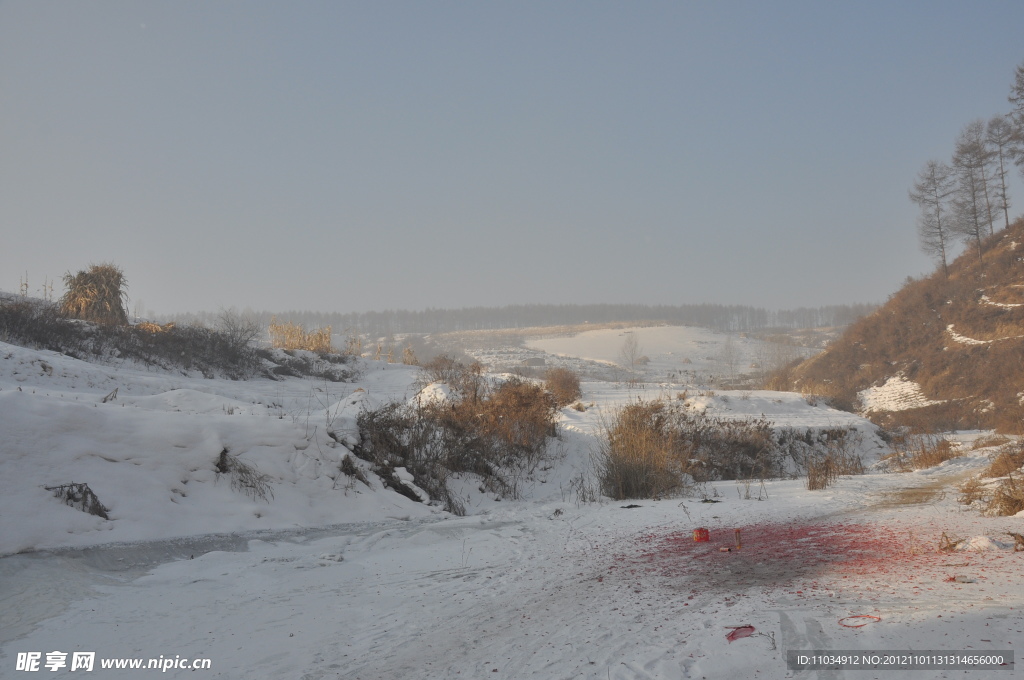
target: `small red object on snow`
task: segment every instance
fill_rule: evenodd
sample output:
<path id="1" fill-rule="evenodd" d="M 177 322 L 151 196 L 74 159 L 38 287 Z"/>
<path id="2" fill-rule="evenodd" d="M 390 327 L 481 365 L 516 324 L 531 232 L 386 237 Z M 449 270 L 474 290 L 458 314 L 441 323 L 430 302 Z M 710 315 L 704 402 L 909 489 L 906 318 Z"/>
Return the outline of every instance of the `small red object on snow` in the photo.
<path id="1" fill-rule="evenodd" d="M 698 528 L 693 531 L 693 537 L 695 542 L 707 542 L 710 540 L 709 531 L 707 528 Z"/>
<path id="2" fill-rule="evenodd" d="M 741 536 L 741 530 L 737 528 L 734 532 L 735 536 L 735 545 L 736 549 L 742 549 Z"/>
<path id="3" fill-rule="evenodd" d="M 732 627 L 732 631 L 726 636 L 728 641 L 731 642 L 741 638 L 749 637 L 755 632 L 755 628 L 751 625 L 745 625 Z"/>

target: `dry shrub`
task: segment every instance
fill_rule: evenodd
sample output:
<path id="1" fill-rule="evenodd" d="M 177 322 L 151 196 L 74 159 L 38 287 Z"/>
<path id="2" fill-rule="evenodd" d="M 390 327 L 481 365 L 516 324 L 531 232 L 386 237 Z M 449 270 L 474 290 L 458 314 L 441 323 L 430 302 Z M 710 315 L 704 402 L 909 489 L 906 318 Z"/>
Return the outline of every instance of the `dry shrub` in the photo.
<path id="1" fill-rule="evenodd" d="M 218 315 L 217 324 L 217 330 L 224 335 L 233 346 L 241 348 L 251 345 L 262 333 L 262 324 L 255 316 L 238 313 L 232 309 L 226 310 L 222 309 Z"/>
<path id="2" fill-rule="evenodd" d="M 674 402 L 638 400 L 615 413 L 611 422 L 603 426 L 604 437 L 596 458 L 598 475 L 607 494 L 618 499 L 662 496 L 684 488 L 687 484 L 729 479 L 747 480 L 775 478 L 784 475 L 783 454 L 775 439 L 771 424 L 765 418 L 738 420 L 716 418 Z"/>
<path id="3" fill-rule="evenodd" d="M 150 322 L 143 321 L 135 325 L 135 329 L 148 333 L 160 333 L 172 331 L 177 325 L 173 322 L 162 325 Z"/>
<path id="4" fill-rule="evenodd" d="M 956 500 L 959 504 L 966 505 L 971 505 L 978 501 L 984 500 L 987 496 L 986 490 L 984 486 L 977 477 L 973 477 L 962 483 L 958 488 L 959 495 Z"/>
<path id="5" fill-rule="evenodd" d="M 991 463 L 982 474 L 967 481 L 959 487 L 960 495 L 957 500 L 962 504 L 969 505 L 977 501 L 985 502 L 984 513 L 989 515 L 1008 516 L 1015 515 L 1024 510 L 1024 476 L 1020 473 L 1024 463 L 1024 442 L 1014 441 L 1003 445 L 992 459 Z M 1000 478 L 994 489 L 989 490 L 980 481 L 986 478 Z"/>
<path id="6" fill-rule="evenodd" d="M 487 382 L 483 377 L 484 369 L 483 365 L 475 361 L 468 364 L 464 364 L 447 354 L 442 354 L 435 357 L 421 366 L 421 373 L 418 382 L 421 386 L 433 383 L 444 383 L 457 392 L 460 399 L 474 405 L 481 400 L 488 388 Z"/>
<path id="7" fill-rule="evenodd" d="M 47 491 L 54 491 L 54 496 L 60 499 L 67 505 L 109 521 L 109 509 L 103 506 L 96 495 L 86 483 L 71 483 L 48 487 L 44 487 Z"/>
<path id="8" fill-rule="evenodd" d="M 823 440 L 808 454 L 804 456 L 803 463 L 806 474 L 806 485 L 808 490 L 822 490 L 828 488 L 841 476 L 864 474 L 864 467 L 860 457 L 853 450 L 853 441 L 848 430 L 839 430 L 843 435 L 836 438 L 828 438 L 828 430 L 823 436 Z"/>
<path id="9" fill-rule="evenodd" d="M 618 409 L 610 423 L 603 423 L 604 437 L 597 455 L 597 472 L 604 494 L 616 499 L 660 497 L 677 491 L 684 485 L 689 460 L 681 453 L 677 433 L 672 426 L 670 409 L 661 401 L 646 402 L 638 401 Z"/>
<path id="10" fill-rule="evenodd" d="M 982 475 L 983 477 L 994 478 L 1004 477 L 1021 469 L 1024 465 L 1024 442 L 1012 442 L 1001 447 L 986 470 Z"/>
<path id="11" fill-rule="evenodd" d="M 1011 473 L 994 490 L 986 508 L 986 514 L 1002 516 L 1012 516 L 1024 511 L 1024 478 L 1017 478 Z"/>
<path id="12" fill-rule="evenodd" d="M 1011 442 L 1009 438 L 1003 435 L 993 434 L 976 438 L 972 444 L 972 450 L 977 450 L 983 448 L 988 448 L 998 446 L 1002 446 Z"/>
<path id="13" fill-rule="evenodd" d="M 350 356 L 358 357 L 362 355 L 363 341 L 361 336 L 357 333 L 353 331 L 350 331 L 346 338 L 345 348 L 343 353 Z M 328 343 L 330 336 L 330 328 L 328 325 L 327 331 Z"/>
<path id="14" fill-rule="evenodd" d="M 574 370 L 559 367 L 548 370 L 544 376 L 545 387 L 553 396 L 558 407 L 562 408 L 576 402 L 582 395 L 580 377 Z"/>
<path id="15" fill-rule="evenodd" d="M 331 337 L 331 325 L 326 327 L 307 332 L 302 325 L 288 322 L 278 324 L 275 316 L 268 327 L 271 346 L 287 350 L 304 350 L 319 353 L 333 353 Z"/>
<path id="16" fill-rule="evenodd" d="M 892 452 L 882 459 L 893 468 L 899 471 L 919 470 L 934 467 L 944 462 L 963 455 L 963 451 L 956 443 L 938 435 L 929 435 L 909 435 L 891 440 L 889 445 Z"/>
<path id="17" fill-rule="evenodd" d="M 940 536 L 938 548 L 939 551 L 948 553 L 955 552 L 957 549 L 966 539 L 947 535 L 944 531 Z"/>
<path id="18" fill-rule="evenodd" d="M 266 474 L 262 473 L 252 464 L 245 462 L 236 456 L 232 456 L 225 447 L 219 455 L 215 468 L 218 474 L 226 474 L 230 475 L 232 489 L 245 494 L 255 500 L 262 500 L 268 502 L 273 498 L 273 491 L 270 485 L 270 479 Z"/>
<path id="19" fill-rule="evenodd" d="M 405 493 L 393 475 L 395 467 L 405 467 L 413 476 L 417 485 L 454 514 L 465 514 L 464 504 L 448 489 L 448 479 L 456 473 L 471 473 L 480 476 L 482 488 L 512 499 L 520 497 L 522 485 L 546 458 L 549 436 L 554 436 L 556 410 L 553 398 L 538 385 L 516 379 L 493 385 L 484 379 L 480 365 L 464 366 L 452 360 L 434 361 L 427 366 L 421 381 L 429 383 L 443 377 L 455 384 L 451 400 L 426 404 L 391 403 L 374 410 L 361 413 L 357 419 L 362 442 L 353 452 L 376 465 L 377 474 L 398 492 Z"/>
<path id="20" fill-rule="evenodd" d="M 92 265 L 87 269 L 73 275 L 69 272 L 64 275 L 64 283 L 68 289 L 59 302 L 60 312 L 70 317 L 102 324 L 115 325 L 124 325 L 128 324 L 127 301 L 127 282 L 121 269 L 113 264 Z"/>
<path id="21" fill-rule="evenodd" d="M 232 379 L 246 379 L 266 372 L 255 348 L 237 346 L 225 334 L 196 325 L 142 324 L 136 326 L 86 323 L 70 319 L 61 314 L 56 304 L 30 300 L 22 301 L 0 298 L 0 339 L 15 344 L 58 352 L 85 361 L 132 361 L 147 366 L 175 372 L 183 370 L 200 372 L 205 377 L 224 377 Z"/>
<path id="22" fill-rule="evenodd" d="M 504 443 L 513 457 L 528 457 L 543 450 L 547 437 L 555 435 L 555 418 L 556 404 L 551 395 L 538 385 L 517 379 L 513 379 L 502 383 L 474 407 L 472 403 L 461 409 L 463 419 L 475 422 L 483 435 Z"/>
<path id="23" fill-rule="evenodd" d="M 369 481 L 362 469 L 357 466 L 350 455 L 346 454 L 343 457 L 339 466 L 339 470 L 348 477 L 361 482 L 368 487 L 371 486 Z"/>
<path id="24" fill-rule="evenodd" d="M 828 456 L 817 458 L 808 461 L 807 466 L 807 471 L 806 486 L 808 490 L 822 490 L 832 485 L 838 477 L 837 467 L 834 460 Z"/>

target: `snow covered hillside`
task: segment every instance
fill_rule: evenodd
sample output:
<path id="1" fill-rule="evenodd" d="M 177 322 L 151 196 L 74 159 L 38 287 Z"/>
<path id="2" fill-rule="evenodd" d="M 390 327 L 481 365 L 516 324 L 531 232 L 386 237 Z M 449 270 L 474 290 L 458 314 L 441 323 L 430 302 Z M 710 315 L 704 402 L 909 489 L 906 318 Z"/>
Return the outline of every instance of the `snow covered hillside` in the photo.
<path id="1" fill-rule="evenodd" d="M 550 461 L 521 484 L 522 500 L 503 499 L 465 475 L 453 481 L 468 514 L 459 518 L 386 488 L 350 450 L 358 442 L 355 421 L 360 409 L 418 395 L 417 368 L 365 360 L 354 384 L 305 379 L 212 380 L 81 361 L 0 342 L 0 556 L 0 677 L 17 677 L 34 652 L 44 672 L 48 653 L 96 652 L 95 677 L 138 677 L 139 671 L 100 668 L 100 659 L 209 659 L 209 669 L 168 668 L 166 677 L 267 678 L 550 678 L 815 677 L 816 672 L 786 670 L 786 651 L 801 649 L 1010 650 L 1022 639 L 1021 553 L 1014 553 L 1004 532 L 1020 530 L 1021 518 L 986 519 L 960 512 L 945 488 L 986 461 L 984 451 L 924 473 L 847 477 L 825 492 L 807 492 L 801 480 L 714 483 L 703 487 L 703 497 L 629 503 L 587 502 L 594 485 L 592 459 L 601 425 L 617 407 L 636 399 L 678 399 L 687 384 L 583 382 L 584 411 L 562 409 Z M 712 392 L 690 388 L 688 404 L 724 418 L 762 417 L 788 428 L 856 428 L 866 463 L 883 453 L 873 425 L 857 416 L 776 391 Z M 45 487 L 85 482 L 107 510 L 108 520 L 68 506 Z M 977 539 L 963 544 L 974 550 L 949 555 L 934 551 L 942 532 Z M 243 463 L 262 479 L 263 494 L 239 482 L 223 461 Z M 365 472 L 366 483 L 342 471 L 346 459 Z M 963 672 L 923 671 L 914 677 L 963 677 Z M 693 529 L 709 528 L 710 543 L 694 543 Z M 558 351 L 586 357 L 587 349 L 562 346 Z M 906 503 L 905 486 L 924 489 Z M 735 549 L 734 530 L 741 529 L 742 549 Z"/>

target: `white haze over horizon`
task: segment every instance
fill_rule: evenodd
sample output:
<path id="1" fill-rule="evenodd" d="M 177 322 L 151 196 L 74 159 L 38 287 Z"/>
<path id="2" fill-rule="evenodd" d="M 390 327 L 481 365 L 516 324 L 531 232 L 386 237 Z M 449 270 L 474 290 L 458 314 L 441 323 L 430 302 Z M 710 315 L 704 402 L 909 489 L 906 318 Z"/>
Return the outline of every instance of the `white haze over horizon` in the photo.
<path id="1" fill-rule="evenodd" d="M 909 188 L 927 159 L 949 159 L 957 133 L 970 121 L 1003 113 L 1020 51 L 1024 4 L 1018 2 L 958 3 L 690 3 L 370 3 L 32 2 L 0 2 L 0 290 L 15 291 L 26 277 L 30 294 L 91 263 L 113 261 L 126 271 L 134 310 L 163 315 L 224 307 L 349 312 L 545 303 L 742 304 L 776 309 L 882 301 L 908 277 L 931 271 L 934 263 L 919 252 Z M 1010 196 L 1018 210 L 1024 202 L 1019 174 Z"/>

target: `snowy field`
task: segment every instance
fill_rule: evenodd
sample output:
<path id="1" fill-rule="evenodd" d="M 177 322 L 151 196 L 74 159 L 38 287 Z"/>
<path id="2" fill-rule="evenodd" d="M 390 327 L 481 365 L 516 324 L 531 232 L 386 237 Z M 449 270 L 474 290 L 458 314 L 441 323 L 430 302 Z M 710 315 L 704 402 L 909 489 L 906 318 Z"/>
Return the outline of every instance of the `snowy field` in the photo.
<path id="1" fill-rule="evenodd" d="M 707 392 L 664 381 L 633 388 L 614 382 L 584 382 L 585 413 L 564 409 L 552 464 L 523 485 L 525 499 L 513 502 L 480 492 L 469 478 L 458 489 L 470 514 L 458 517 L 340 473 L 360 408 L 415 395 L 416 369 L 367 360 L 355 384 L 302 380 L 231 382 L 149 371 L 137 366 L 101 366 L 0 343 L 0 678 L 31 677 L 17 668 L 39 652 L 39 672 L 58 677 L 70 671 L 73 652 L 95 652 L 94 677 L 365 679 L 468 678 L 1015 678 L 1016 670 L 795 670 L 786 667 L 791 650 L 1008 651 L 1024 640 L 1024 553 L 1014 553 L 1006 531 L 1022 532 L 1023 518 L 983 518 L 956 505 L 954 485 L 988 461 L 985 449 L 925 472 L 845 477 L 827 491 L 807 492 L 801 480 L 714 483 L 694 497 L 632 502 L 581 502 L 601 419 L 631 398 L 675 398 L 688 388 L 691 404 L 725 417 L 766 417 L 780 427 L 857 427 L 867 462 L 882 452 L 870 422 L 784 392 Z M 272 494 L 265 500 L 240 494 L 214 467 L 224 449 L 267 474 Z M 640 344 L 662 376 L 675 358 L 723 357 L 721 345 L 696 345 L 698 351 L 642 334 Z M 43 487 L 85 481 L 109 510 L 109 521 L 66 507 Z M 605 338 L 603 350 L 583 333 L 575 347 L 568 338 L 540 341 L 539 350 L 611 362 L 623 338 Z M 162 664 L 209 660 L 209 669 L 103 670 L 101 660 L 156 659 Z M 942 534 L 970 539 L 961 553 L 937 552 Z M 710 542 L 693 541 L 696 528 L 708 528 Z"/>
<path id="2" fill-rule="evenodd" d="M 612 367 L 611 377 L 626 378 L 622 348 L 631 335 L 636 344 L 636 355 L 647 359 L 635 367 L 641 380 L 654 382 L 673 381 L 694 384 L 709 384 L 721 379 L 732 380 L 743 374 L 755 373 L 761 368 L 777 362 L 784 363 L 815 351 L 793 346 L 783 346 L 738 334 L 729 334 L 696 327 L 674 326 L 654 326 L 628 329 L 602 329 L 582 332 L 572 336 L 561 336 L 531 339 L 526 346 L 559 357 L 576 357 Z"/>

